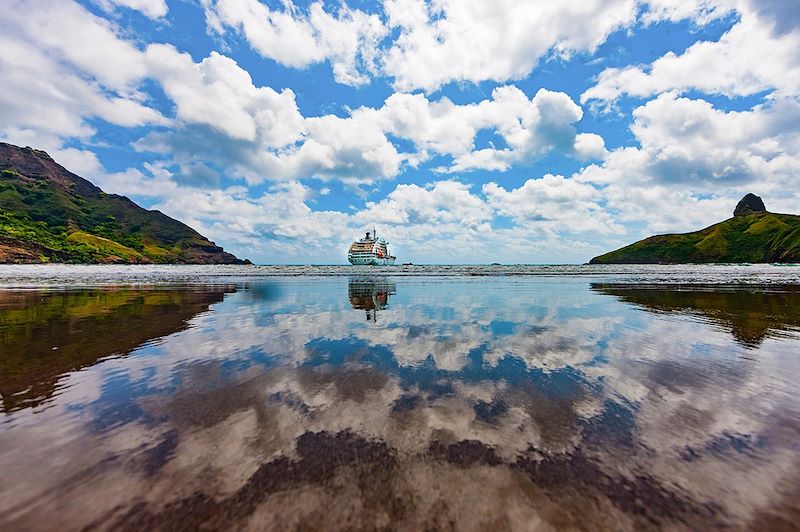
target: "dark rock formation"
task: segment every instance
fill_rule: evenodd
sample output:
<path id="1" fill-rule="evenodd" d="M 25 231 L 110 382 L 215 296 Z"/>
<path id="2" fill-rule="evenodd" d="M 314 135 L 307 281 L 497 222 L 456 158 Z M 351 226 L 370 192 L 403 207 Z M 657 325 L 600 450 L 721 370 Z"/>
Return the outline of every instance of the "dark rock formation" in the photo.
<path id="1" fill-rule="evenodd" d="M 766 212 L 765 206 L 761 198 L 751 193 L 749 193 L 740 200 L 735 209 L 733 215 L 736 216 L 742 216 L 754 213 L 755 212 Z"/>

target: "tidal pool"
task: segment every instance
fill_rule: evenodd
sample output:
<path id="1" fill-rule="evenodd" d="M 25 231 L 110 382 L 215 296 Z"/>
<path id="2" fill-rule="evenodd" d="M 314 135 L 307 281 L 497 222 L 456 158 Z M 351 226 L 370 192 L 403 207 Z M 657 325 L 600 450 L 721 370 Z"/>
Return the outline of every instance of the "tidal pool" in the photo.
<path id="1" fill-rule="evenodd" d="M 0 290 L 0 529 L 6 530 L 299 529 L 613 529 L 796 528 L 800 522 L 800 288 L 796 284 L 726 285 L 635 283 L 579 276 L 339 276 L 205 279 L 202 284 L 140 284 L 121 286 L 45 286 Z"/>

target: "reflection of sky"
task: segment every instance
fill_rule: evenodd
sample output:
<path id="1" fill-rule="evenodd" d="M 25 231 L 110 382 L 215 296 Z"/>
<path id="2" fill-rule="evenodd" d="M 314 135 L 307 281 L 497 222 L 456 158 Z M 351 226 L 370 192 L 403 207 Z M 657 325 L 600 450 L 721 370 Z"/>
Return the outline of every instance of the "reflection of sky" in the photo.
<path id="1" fill-rule="evenodd" d="M 240 290 L 191 319 L 188 328 L 142 346 L 126 357 L 109 359 L 65 377 L 56 395 L 42 406 L 5 415 L 0 436 L 0 468 L 15 479 L 15 491 L 0 486 L 0 514 L 42 498 L 42 489 L 57 479 L 71 482 L 104 460 L 113 462 L 93 479 L 95 489 L 123 481 L 128 491 L 109 495 L 109 504 L 140 498 L 175 497 L 175 478 L 187 484 L 178 493 L 199 489 L 224 492 L 238 489 L 261 463 L 281 456 L 296 457 L 296 439 L 305 433 L 351 431 L 364 438 L 381 440 L 412 463 L 436 442 L 447 445 L 465 441 L 481 442 L 509 464 L 523 457 L 590 455 L 607 474 L 649 478 L 693 500 L 718 505 L 732 522 L 741 522 L 775 498 L 783 483 L 798 478 L 794 444 L 799 432 L 797 335 L 766 339 L 758 348 L 740 345 L 731 334 L 690 314 L 651 314 L 609 295 L 593 292 L 585 281 L 560 278 L 394 279 L 395 288 L 377 322 L 364 320 L 364 310 L 350 306 L 347 278 L 285 279 Z M 161 474 L 152 477 L 129 471 L 131 459 L 175 432 L 177 440 Z M 79 452 L 93 447 L 91 456 Z"/>

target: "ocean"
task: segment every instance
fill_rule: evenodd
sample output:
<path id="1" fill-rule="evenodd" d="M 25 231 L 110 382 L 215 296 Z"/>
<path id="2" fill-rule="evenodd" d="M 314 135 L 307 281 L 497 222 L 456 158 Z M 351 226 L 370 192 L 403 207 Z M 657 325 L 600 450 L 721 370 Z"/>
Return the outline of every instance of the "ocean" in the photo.
<path id="1" fill-rule="evenodd" d="M 769 529 L 797 526 L 800 512 L 800 267 L 769 265 L 643 266 L 401 266 L 378 268 L 342 266 L 0 266 L 0 530 L 165 529 L 445 529 L 576 529 L 611 530 L 736 528 Z"/>

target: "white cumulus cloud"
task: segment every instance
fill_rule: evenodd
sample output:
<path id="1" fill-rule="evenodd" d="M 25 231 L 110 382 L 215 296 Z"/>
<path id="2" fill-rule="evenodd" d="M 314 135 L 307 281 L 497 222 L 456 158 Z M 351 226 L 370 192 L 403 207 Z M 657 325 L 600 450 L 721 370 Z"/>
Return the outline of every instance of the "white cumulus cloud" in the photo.
<path id="1" fill-rule="evenodd" d="M 144 15 L 152 19 L 158 19 L 167 15 L 168 11 L 166 0 L 96 0 L 94 1 L 104 9 L 109 10 L 115 7 L 123 7 L 138 11 Z"/>
<path id="2" fill-rule="evenodd" d="M 650 64 L 605 69 L 599 76 L 596 84 L 581 95 L 581 103 L 595 101 L 600 107 L 611 105 L 621 96 L 648 97 L 672 90 L 686 91 L 695 90 L 710 94 L 720 94 L 731 97 L 749 96 L 765 91 L 774 91 L 775 96 L 797 95 L 800 91 L 800 31 L 796 25 L 791 31 L 775 33 L 773 20 L 746 7 L 741 7 L 741 19 L 717 41 L 701 41 L 692 45 L 682 53 L 669 52 Z"/>
<path id="3" fill-rule="evenodd" d="M 602 186 L 607 205 L 619 220 L 625 222 L 646 222 L 652 230 L 695 229 L 727 217 L 741 196 L 751 191 L 763 196 L 770 210 L 794 212 L 800 196 L 797 192 L 797 176 L 800 171 L 800 103 L 795 99 L 781 99 L 765 103 L 745 111 L 723 111 L 700 99 L 690 99 L 672 92 L 661 95 L 634 110 L 631 130 L 641 147 L 621 147 L 608 153 L 602 164 L 589 166 L 579 172 L 576 179 Z"/>
<path id="4" fill-rule="evenodd" d="M 224 35 L 226 27 L 241 32 L 253 48 L 263 56 L 290 67 L 301 68 L 326 60 L 330 61 L 336 81 L 343 84 L 360 85 L 369 81 L 368 73 L 374 70 L 374 60 L 379 42 L 387 32 L 379 16 L 351 9 L 344 3 L 335 13 L 325 9 L 323 2 L 313 2 L 304 13 L 291 3 L 284 3 L 283 9 L 273 9 L 258 0 L 203 0 L 208 26 L 215 33 Z"/>
<path id="5" fill-rule="evenodd" d="M 389 26 L 400 33 L 383 57 L 383 71 L 394 79 L 395 86 L 402 90 L 422 89 L 431 92 L 450 82 L 506 81 L 526 77 L 549 52 L 564 56 L 580 52 L 592 52 L 616 29 L 630 24 L 636 19 L 637 7 L 635 0 L 564 2 L 543 2 L 535 0 L 500 0 L 493 2 L 478 2 L 451 0 L 428 2 L 421 0 L 385 0 L 384 6 Z"/>

